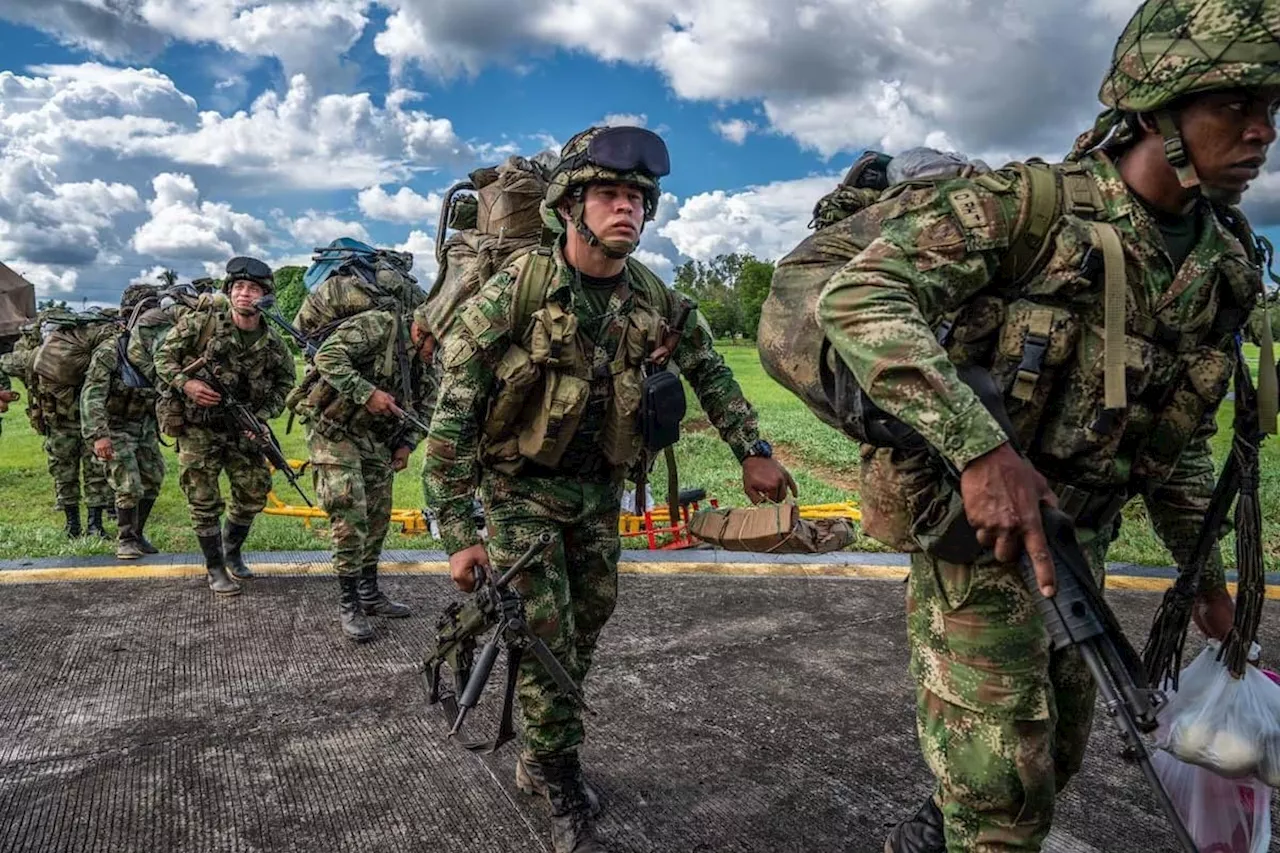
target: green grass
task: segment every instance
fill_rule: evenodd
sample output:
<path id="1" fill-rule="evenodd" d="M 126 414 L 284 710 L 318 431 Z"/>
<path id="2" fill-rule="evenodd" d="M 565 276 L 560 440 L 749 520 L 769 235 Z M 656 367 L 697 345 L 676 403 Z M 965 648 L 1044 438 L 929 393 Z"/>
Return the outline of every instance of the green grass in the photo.
<path id="1" fill-rule="evenodd" d="M 856 500 L 858 457 L 856 445 L 815 418 L 801 402 L 762 372 L 753 343 L 722 344 L 720 350 L 760 415 L 761 432 L 790 460 L 803 504 Z M 0 558 L 113 553 L 114 545 L 82 539 L 70 542 L 61 535 L 62 518 L 53 506 L 53 494 L 39 437 L 32 433 L 18 402 L 4 418 L 0 447 Z M 676 448 L 681 485 L 702 487 L 722 505 L 746 505 L 741 486 L 741 469 L 727 447 L 710 427 L 691 392 L 687 422 L 691 427 Z M 172 450 L 164 449 L 169 472 L 147 533 L 155 544 L 165 551 L 192 551 L 196 547 L 183 497 L 177 485 L 177 465 Z M 327 530 L 322 522 L 308 530 L 300 520 L 264 515 L 256 522 L 247 547 L 252 550 L 327 549 Z M 1170 565 L 1172 558 L 1153 535 L 1141 501 L 1133 501 L 1126 510 L 1120 538 L 1112 548 L 1110 559 L 1152 565 Z M 1280 451 L 1274 438 L 1263 445 L 1262 488 L 1264 547 L 1269 571 L 1280 571 Z M 395 506 L 413 509 L 422 505 L 420 448 L 396 482 Z M 289 457 L 305 459 L 306 451 L 300 425 L 287 435 L 283 416 L 273 424 Z M 1220 464 L 1230 442 L 1231 405 L 1227 402 L 1219 414 L 1219 432 L 1214 440 L 1215 456 Z M 429 536 L 406 537 L 393 525 L 387 548 L 431 548 L 437 545 Z M 666 479 L 663 463 L 658 462 L 651 481 L 656 499 L 663 501 Z M 289 503 L 301 503 L 279 476 L 276 480 L 277 494 Z M 875 541 L 860 535 L 854 547 L 884 551 Z M 1228 563 L 1233 563 L 1231 539 L 1224 550 Z M 626 540 L 630 547 L 643 547 L 641 540 Z M 305 489 L 314 494 L 308 477 L 303 477 Z"/>

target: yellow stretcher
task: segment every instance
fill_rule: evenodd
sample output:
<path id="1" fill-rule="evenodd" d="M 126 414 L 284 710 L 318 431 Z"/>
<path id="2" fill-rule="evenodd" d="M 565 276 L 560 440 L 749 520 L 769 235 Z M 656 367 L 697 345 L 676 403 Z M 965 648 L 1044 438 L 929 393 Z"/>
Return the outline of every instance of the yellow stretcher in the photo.
<path id="1" fill-rule="evenodd" d="M 623 537 L 645 537 L 651 550 L 685 548 L 698 543 L 687 532 L 688 518 L 699 509 L 699 501 L 691 501 L 680 506 L 681 518 L 677 524 L 672 525 L 668 508 L 665 503 L 641 514 L 621 513 L 619 519 L 619 534 Z M 310 529 L 313 520 L 327 520 L 327 514 L 320 508 L 288 504 L 277 496 L 273 490 L 268 495 L 268 504 L 263 511 L 267 514 L 303 519 L 304 526 Z M 799 506 L 801 517 L 809 520 L 839 518 L 859 521 L 862 514 L 854 502 L 825 503 Z M 390 520 L 392 524 L 399 524 L 403 535 L 430 535 L 428 520 L 420 509 L 392 508 Z M 290 458 L 289 463 L 298 473 L 304 469 L 304 461 Z M 669 542 L 659 543 L 659 537 L 671 537 Z M 713 508 L 719 504 L 713 499 L 708 502 Z"/>

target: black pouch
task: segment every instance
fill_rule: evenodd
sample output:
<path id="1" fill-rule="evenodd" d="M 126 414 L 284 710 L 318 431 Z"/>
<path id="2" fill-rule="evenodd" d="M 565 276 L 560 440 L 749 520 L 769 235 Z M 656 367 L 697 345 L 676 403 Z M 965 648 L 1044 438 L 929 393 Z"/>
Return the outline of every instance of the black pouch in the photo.
<path id="1" fill-rule="evenodd" d="M 137 389 L 152 388 L 152 383 L 129 361 L 127 351 L 129 339 L 127 335 L 120 335 L 116 341 L 117 357 L 121 379 L 127 387 Z"/>
<path id="2" fill-rule="evenodd" d="M 644 446 L 648 451 L 658 451 L 675 444 L 679 437 L 679 426 L 686 412 L 686 400 L 683 385 L 679 377 L 670 371 L 655 368 L 644 377 L 641 389 L 642 398 L 641 409 L 641 430 Z"/>

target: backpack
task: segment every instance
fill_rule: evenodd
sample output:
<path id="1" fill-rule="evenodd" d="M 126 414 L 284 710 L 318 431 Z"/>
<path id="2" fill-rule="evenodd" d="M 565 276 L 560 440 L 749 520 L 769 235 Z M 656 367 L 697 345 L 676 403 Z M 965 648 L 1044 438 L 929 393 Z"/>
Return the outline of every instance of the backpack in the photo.
<path id="1" fill-rule="evenodd" d="M 42 324 L 42 342 L 33 359 L 32 370 L 42 381 L 54 386 L 77 387 L 83 382 L 92 354 L 97 346 L 119 330 L 119 320 L 100 311 L 74 312 L 52 313 Z"/>
<path id="2" fill-rule="evenodd" d="M 891 159 L 877 152 L 868 152 L 853 165 L 838 187 L 817 202 L 811 227 L 816 231 L 778 262 L 763 306 L 756 341 L 762 365 L 769 376 L 799 397 L 818 418 L 834 428 L 848 431 L 849 419 L 835 377 L 839 367 L 816 317 L 817 301 L 826 282 L 849 261 L 879 236 L 881 222 L 871 214 L 855 215 L 903 190 L 935 181 L 963 177 L 994 181 L 999 178 L 977 173 L 982 164 L 972 163 L 957 155 L 925 149 L 913 149 Z M 1011 164 L 1021 172 L 1031 200 L 1015 225 L 1005 266 L 1008 275 L 1023 279 L 1034 271 L 1040 250 L 1053 223 L 1063 212 L 1064 194 L 1058 169 L 1040 161 Z"/>
<path id="3" fill-rule="evenodd" d="M 158 303 L 144 301 L 130 318 L 122 364 L 122 375 L 129 387 L 155 387 L 157 379 L 154 360 L 157 351 L 165 336 L 183 314 L 189 311 L 207 311 L 208 318 L 202 330 L 198 348 L 202 349 L 214 330 L 214 311 L 227 298 L 219 292 L 203 293 L 195 297 L 173 291 Z M 125 362 L 145 385 L 132 385 L 124 368 Z"/>
<path id="4" fill-rule="evenodd" d="M 389 310 L 399 314 L 411 313 L 424 299 L 425 295 L 410 272 L 413 262 L 412 254 L 373 247 L 352 238 L 339 238 L 328 246 L 316 249 L 310 266 L 304 274 L 304 283 L 308 291 L 294 320 L 294 327 L 317 345 L 345 319 L 368 310 Z"/>
<path id="5" fill-rule="evenodd" d="M 522 255 L 551 241 L 541 219 L 540 208 L 555 161 L 554 155 L 539 155 L 531 159 L 513 156 L 497 166 L 479 169 L 471 173 L 468 180 L 454 185 L 446 193 L 437 230 L 436 257 L 440 268 L 428 296 L 428 324 L 436 338 L 442 338 L 446 334 L 461 303 L 474 294 L 492 275 L 505 268 Z"/>

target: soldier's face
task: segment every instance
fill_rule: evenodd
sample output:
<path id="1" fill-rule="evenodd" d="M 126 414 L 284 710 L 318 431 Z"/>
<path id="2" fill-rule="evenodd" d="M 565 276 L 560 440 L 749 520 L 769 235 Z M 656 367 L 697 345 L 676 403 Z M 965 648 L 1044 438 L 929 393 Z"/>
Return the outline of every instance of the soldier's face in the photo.
<path id="1" fill-rule="evenodd" d="M 1280 104 L 1280 86 L 1254 89 L 1206 93 L 1191 100 L 1179 112 L 1179 123 L 1185 145 L 1205 193 L 1215 200 L 1231 203 L 1238 201 L 1253 180 L 1258 177 L 1265 162 L 1270 144 L 1276 140 L 1275 112 Z"/>
<path id="2" fill-rule="evenodd" d="M 584 197 L 584 220 L 592 232 L 603 242 L 638 242 L 643 224 L 644 210 L 644 194 L 637 186 L 621 183 L 597 183 L 587 187 Z"/>
<path id="3" fill-rule="evenodd" d="M 239 313 L 246 314 L 258 312 L 254 304 L 265 294 L 265 289 L 257 282 L 246 280 L 238 280 L 232 283 L 230 294 L 230 299 L 233 307 Z"/>

